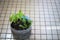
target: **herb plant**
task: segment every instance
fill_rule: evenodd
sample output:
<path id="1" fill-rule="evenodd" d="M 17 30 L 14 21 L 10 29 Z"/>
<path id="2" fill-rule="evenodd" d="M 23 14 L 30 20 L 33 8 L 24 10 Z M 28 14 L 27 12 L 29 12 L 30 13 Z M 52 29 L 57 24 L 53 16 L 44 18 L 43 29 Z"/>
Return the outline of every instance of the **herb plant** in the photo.
<path id="1" fill-rule="evenodd" d="M 11 23 L 11 27 L 15 28 L 13 29 L 21 30 L 26 29 L 30 27 L 32 23 L 32 20 L 29 19 L 29 17 L 25 16 L 21 10 L 19 10 L 19 12 L 15 14 L 11 14 L 9 19 Z"/>

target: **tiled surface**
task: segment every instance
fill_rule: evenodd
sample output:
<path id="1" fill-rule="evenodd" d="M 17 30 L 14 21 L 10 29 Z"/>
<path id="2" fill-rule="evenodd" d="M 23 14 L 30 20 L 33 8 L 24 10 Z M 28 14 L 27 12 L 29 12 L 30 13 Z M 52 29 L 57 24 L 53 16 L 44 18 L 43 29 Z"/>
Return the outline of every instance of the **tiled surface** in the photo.
<path id="1" fill-rule="evenodd" d="M 29 15 L 27 16 L 31 17 L 32 21 L 33 19 L 32 29 L 32 33 L 30 39 L 27 40 L 60 40 L 60 0 L 0 0 L 0 40 L 14 40 L 11 32 L 10 27 L 9 17 L 11 13 L 15 13 L 19 10 L 21 9 L 25 14 L 25 15 Z"/>

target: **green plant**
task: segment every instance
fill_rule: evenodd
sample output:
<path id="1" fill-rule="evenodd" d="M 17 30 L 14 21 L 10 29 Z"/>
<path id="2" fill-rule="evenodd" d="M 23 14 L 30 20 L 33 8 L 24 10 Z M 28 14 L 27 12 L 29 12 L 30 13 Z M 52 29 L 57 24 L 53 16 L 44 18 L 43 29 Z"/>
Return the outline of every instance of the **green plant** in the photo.
<path id="1" fill-rule="evenodd" d="M 20 9 L 19 12 L 15 14 L 11 14 L 9 19 L 11 23 L 11 27 L 12 27 L 18 30 L 20 29 L 23 30 L 21 29 L 26 29 L 30 27 L 32 23 L 32 19 L 31 21 L 27 16 L 26 17 Z"/>

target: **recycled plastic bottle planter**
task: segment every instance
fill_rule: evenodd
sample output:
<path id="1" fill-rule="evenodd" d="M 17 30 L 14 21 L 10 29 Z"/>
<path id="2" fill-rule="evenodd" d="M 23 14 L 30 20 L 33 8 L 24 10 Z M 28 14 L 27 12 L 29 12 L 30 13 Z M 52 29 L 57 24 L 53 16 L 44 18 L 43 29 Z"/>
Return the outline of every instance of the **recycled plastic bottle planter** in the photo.
<path id="1" fill-rule="evenodd" d="M 30 20 L 30 18 L 24 15 L 21 11 L 21 10 L 16 14 L 12 14 L 9 19 L 11 23 L 11 30 L 14 38 L 16 38 L 16 40 L 25 40 L 29 38 L 31 34 L 31 28 L 32 20 Z"/>

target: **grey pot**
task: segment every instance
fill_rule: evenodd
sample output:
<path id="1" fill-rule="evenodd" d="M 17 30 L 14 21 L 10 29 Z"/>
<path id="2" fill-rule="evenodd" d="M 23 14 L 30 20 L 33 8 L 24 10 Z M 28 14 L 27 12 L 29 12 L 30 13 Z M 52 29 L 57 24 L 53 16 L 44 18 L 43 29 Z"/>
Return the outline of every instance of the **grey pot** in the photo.
<path id="1" fill-rule="evenodd" d="M 15 30 L 15 29 L 11 27 L 11 29 L 14 39 L 19 40 L 25 40 L 29 38 L 31 34 L 31 27 L 27 28 L 29 29 L 23 30 Z"/>

